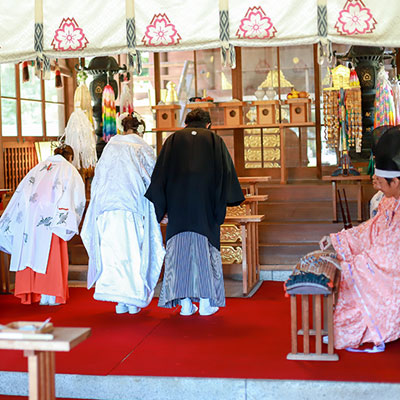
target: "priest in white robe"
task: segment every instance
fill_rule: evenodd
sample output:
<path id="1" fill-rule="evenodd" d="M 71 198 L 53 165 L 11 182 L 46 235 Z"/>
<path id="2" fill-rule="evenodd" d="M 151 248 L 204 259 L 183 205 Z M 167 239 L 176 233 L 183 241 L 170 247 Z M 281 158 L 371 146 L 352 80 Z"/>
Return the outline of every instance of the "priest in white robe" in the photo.
<path id="1" fill-rule="evenodd" d="M 54 155 L 41 162 L 26 175 L 17 188 L 0 220 L 0 250 L 11 255 L 10 271 L 16 271 L 15 295 L 21 299 L 22 303 L 29 304 L 40 300 L 42 304 L 65 303 L 68 297 L 68 255 L 66 242 L 78 233 L 78 229 L 86 203 L 84 182 L 76 169 L 70 162 L 73 157 L 73 151 L 70 146 L 64 145 L 56 149 Z"/>
<path id="2" fill-rule="evenodd" d="M 153 150 L 141 137 L 144 130 L 144 123 L 138 113 L 124 117 L 122 121 L 124 135 L 113 136 L 106 146 L 96 167 L 91 189 L 91 197 L 81 234 L 83 242 L 89 255 L 88 289 L 95 285 L 94 299 L 98 300 L 116 302 L 116 313 L 126 313 L 135 314 L 148 305 L 153 297 L 155 287 L 158 281 L 165 253 L 160 229 L 153 204 L 143 196 L 149 186 L 156 159 Z"/>

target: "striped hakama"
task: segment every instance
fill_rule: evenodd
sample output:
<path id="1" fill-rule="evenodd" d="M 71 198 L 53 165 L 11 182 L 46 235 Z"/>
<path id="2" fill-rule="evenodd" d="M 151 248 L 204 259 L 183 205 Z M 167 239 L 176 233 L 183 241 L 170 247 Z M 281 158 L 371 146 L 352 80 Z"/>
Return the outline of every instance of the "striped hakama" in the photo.
<path id="1" fill-rule="evenodd" d="M 175 235 L 167 241 L 165 261 L 165 267 L 163 283 L 159 299 L 159 307 L 171 308 L 180 304 L 179 300 L 187 297 L 194 301 L 199 301 L 200 298 L 209 298 L 211 306 L 225 306 L 225 296 L 221 257 L 220 251 L 209 243 L 207 237 L 193 232 L 183 232 Z"/>

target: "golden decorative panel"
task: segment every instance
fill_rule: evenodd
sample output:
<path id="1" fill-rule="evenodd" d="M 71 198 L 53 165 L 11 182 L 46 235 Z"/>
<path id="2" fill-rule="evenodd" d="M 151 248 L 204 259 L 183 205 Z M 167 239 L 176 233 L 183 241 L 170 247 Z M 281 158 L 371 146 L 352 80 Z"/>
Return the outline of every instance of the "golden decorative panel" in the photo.
<path id="1" fill-rule="evenodd" d="M 266 147 L 280 147 L 280 136 L 278 135 L 271 135 L 269 134 L 265 135 L 264 133 L 263 140 L 263 146 Z"/>
<path id="2" fill-rule="evenodd" d="M 264 151 L 264 161 L 276 161 L 280 160 L 280 149 L 278 148 L 265 148 Z M 261 161 L 261 150 L 251 149 L 246 149 L 245 152 L 245 161 L 249 162 L 250 161 Z"/>
<path id="3" fill-rule="evenodd" d="M 247 149 L 245 151 L 245 161 L 260 161 L 261 159 L 261 150 Z"/>
<path id="4" fill-rule="evenodd" d="M 278 148 L 264 148 L 264 161 L 271 161 L 280 160 L 280 149 Z"/>
<path id="5" fill-rule="evenodd" d="M 224 264 L 228 264 L 241 263 L 242 261 L 242 248 L 240 247 L 226 246 L 221 246 L 221 253 L 222 263 Z"/>
<path id="6" fill-rule="evenodd" d="M 227 207 L 227 210 L 226 215 L 229 216 L 239 216 L 246 215 L 246 206 L 244 205 L 238 205 L 240 206 L 231 207 Z"/>
<path id="7" fill-rule="evenodd" d="M 260 148 L 261 146 L 261 135 L 259 134 L 257 135 L 246 135 L 244 138 L 244 144 L 246 148 Z M 280 147 L 280 139 L 279 135 L 264 134 L 263 137 L 263 146 L 266 147 Z"/>
<path id="8" fill-rule="evenodd" d="M 256 163 L 246 162 L 245 164 L 245 168 L 262 168 L 262 164 L 260 163 Z"/>
<path id="9" fill-rule="evenodd" d="M 241 229 L 235 225 L 231 224 L 225 224 L 221 226 L 220 233 L 220 238 L 221 242 L 225 242 L 234 243 L 241 241 Z"/>
<path id="10" fill-rule="evenodd" d="M 244 143 L 245 147 L 260 147 L 261 145 L 261 140 L 260 135 L 246 135 L 244 138 Z"/>

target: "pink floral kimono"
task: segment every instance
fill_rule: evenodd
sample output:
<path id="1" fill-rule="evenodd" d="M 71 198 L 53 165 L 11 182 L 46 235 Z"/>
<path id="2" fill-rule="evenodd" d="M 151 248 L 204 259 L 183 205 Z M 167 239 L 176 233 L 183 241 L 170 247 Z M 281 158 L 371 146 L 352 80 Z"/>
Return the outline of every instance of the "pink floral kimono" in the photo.
<path id="1" fill-rule="evenodd" d="M 334 319 L 335 348 L 340 349 L 348 347 L 354 348 L 366 342 L 372 342 L 377 345 L 400 338 L 400 200 L 384 197 L 379 205 L 378 211 L 375 217 L 354 228 L 331 235 L 332 243 L 338 255 L 342 270 L 338 301 L 335 308 Z"/>

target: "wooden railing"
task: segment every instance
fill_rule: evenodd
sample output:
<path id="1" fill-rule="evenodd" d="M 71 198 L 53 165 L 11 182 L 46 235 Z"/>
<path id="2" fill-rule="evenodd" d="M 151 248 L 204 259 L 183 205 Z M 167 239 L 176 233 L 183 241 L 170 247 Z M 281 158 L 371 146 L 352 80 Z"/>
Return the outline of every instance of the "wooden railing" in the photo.
<path id="1" fill-rule="evenodd" d="M 21 181 L 28 172 L 32 168 L 38 163 L 38 160 L 34 142 L 17 143 L 13 142 L 3 142 L 4 178 L 5 187 L 11 190 L 11 193 L 13 193 Z"/>

